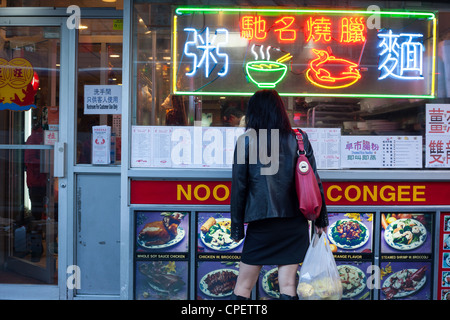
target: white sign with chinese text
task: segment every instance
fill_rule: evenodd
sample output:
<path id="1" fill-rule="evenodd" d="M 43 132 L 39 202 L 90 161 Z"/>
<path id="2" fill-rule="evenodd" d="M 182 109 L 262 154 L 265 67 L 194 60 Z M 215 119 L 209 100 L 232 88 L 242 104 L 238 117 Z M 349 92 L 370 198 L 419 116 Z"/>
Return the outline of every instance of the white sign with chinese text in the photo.
<path id="1" fill-rule="evenodd" d="M 422 136 L 343 136 L 341 139 L 341 167 L 346 168 L 422 168 Z"/>
<path id="2" fill-rule="evenodd" d="M 426 167 L 450 167 L 450 104 L 426 104 L 426 136 L 425 155 L 426 159 L 425 164 Z"/>
<path id="3" fill-rule="evenodd" d="M 122 107 L 121 94 L 122 90 L 122 86 L 116 85 L 84 85 L 84 114 L 121 114 Z"/>
<path id="4" fill-rule="evenodd" d="M 55 145 L 56 142 L 58 142 L 59 132 L 59 131 L 48 130 L 44 130 L 44 145 Z"/>

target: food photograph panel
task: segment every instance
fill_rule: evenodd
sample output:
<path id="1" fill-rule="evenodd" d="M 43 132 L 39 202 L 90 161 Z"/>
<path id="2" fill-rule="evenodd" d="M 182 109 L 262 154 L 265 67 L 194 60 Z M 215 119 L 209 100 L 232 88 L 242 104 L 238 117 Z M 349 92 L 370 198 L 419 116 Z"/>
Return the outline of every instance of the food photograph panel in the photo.
<path id="1" fill-rule="evenodd" d="M 367 273 L 368 268 L 372 265 L 372 261 L 336 261 L 337 266 L 341 280 L 343 291 L 342 300 L 370 300 L 372 297 L 372 292 L 369 287 L 368 282 L 372 283 L 371 275 L 372 275 L 369 268 L 369 273 Z"/>
<path id="2" fill-rule="evenodd" d="M 197 212 L 197 219 L 198 248 L 198 252 L 205 253 L 242 253 L 243 239 L 237 243 L 231 239 L 231 221 L 229 212 Z"/>
<path id="3" fill-rule="evenodd" d="M 444 271 L 446 272 L 442 272 L 441 279 L 442 287 L 449 288 L 450 288 L 450 271 Z"/>
<path id="4" fill-rule="evenodd" d="M 444 254 L 443 252 L 442 263 L 442 268 L 445 268 L 450 269 L 450 253 L 446 252 Z"/>
<path id="5" fill-rule="evenodd" d="M 173 252 L 180 252 L 187 253 L 189 249 L 189 216 L 187 212 L 167 211 L 136 211 L 136 252 L 164 252 L 168 253 Z"/>
<path id="6" fill-rule="evenodd" d="M 279 294 L 278 271 L 278 267 L 274 265 L 265 265 L 261 267 L 260 275 L 258 281 L 258 290 L 257 292 L 258 300 L 278 300 L 280 293 Z M 297 285 L 299 278 L 300 274 L 299 269 L 300 271 L 300 265 L 297 272 Z"/>
<path id="7" fill-rule="evenodd" d="M 442 246 L 443 250 L 450 250 L 450 234 L 444 234 L 443 237 L 443 241 Z"/>
<path id="8" fill-rule="evenodd" d="M 196 300 L 229 300 L 234 289 L 239 271 L 239 262 L 227 261 L 197 261 L 197 287 L 196 291 L 197 293 Z"/>
<path id="9" fill-rule="evenodd" d="M 188 300 L 189 284 L 188 278 L 189 270 L 187 261 L 135 261 L 135 300 Z"/>
<path id="10" fill-rule="evenodd" d="M 450 289 L 443 289 L 445 290 L 441 290 L 441 300 L 448 300 L 446 301 L 450 300 Z"/>
<path id="11" fill-rule="evenodd" d="M 450 215 L 446 215 L 445 217 L 444 215 L 443 231 L 446 232 L 450 232 Z"/>
<path id="12" fill-rule="evenodd" d="M 331 248 L 333 252 L 360 253 L 372 253 L 373 233 L 373 213 L 329 213 L 329 225 L 327 233 Z"/>
<path id="13" fill-rule="evenodd" d="M 383 261 L 380 266 L 381 270 L 380 293 L 380 300 L 428 300 L 432 299 L 432 266 L 431 262 L 425 262 L 421 261 L 413 262 L 401 262 Z"/>
<path id="14" fill-rule="evenodd" d="M 432 249 L 433 236 L 432 232 L 433 228 L 432 223 L 433 214 L 413 213 L 381 213 L 381 253 L 385 254 L 388 253 L 407 254 L 420 253 L 425 253 L 432 254 Z"/>

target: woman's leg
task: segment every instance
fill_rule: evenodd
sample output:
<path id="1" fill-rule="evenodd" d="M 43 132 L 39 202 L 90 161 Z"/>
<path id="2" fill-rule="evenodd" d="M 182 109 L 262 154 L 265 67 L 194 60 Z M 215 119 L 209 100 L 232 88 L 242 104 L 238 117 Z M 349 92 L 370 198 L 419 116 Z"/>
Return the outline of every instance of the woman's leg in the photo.
<path id="1" fill-rule="evenodd" d="M 236 284 L 234 290 L 234 294 L 241 297 L 250 298 L 251 292 L 257 281 L 262 266 L 256 265 L 250 265 L 246 264 L 241 261 L 239 267 L 239 272 Z"/>
<path id="2" fill-rule="evenodd" d="M 298 268 L 298 264 L 293 264 L 289 265 L 278 265 L 278 277 L 280 292 L 280 294 L 284 294 L 291 297 L 297 297 L 296 290 L 296 276 Z"/>

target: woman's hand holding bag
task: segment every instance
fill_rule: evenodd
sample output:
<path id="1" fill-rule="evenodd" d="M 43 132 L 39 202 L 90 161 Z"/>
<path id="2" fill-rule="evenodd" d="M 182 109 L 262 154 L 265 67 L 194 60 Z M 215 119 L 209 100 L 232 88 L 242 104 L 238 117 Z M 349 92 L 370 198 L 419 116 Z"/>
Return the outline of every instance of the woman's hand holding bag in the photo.
<path id="1" fill-rule="evenodd" d="M 299 300 L 340 300 L 342 297 L 342 286 L 340 276 L 332 253 L 330 247 L 329 242 L 324 232 L 319 235 L 315 233 L 308 249 L 303 263 L 300 270 L 300 277 L 297 289 Z"/>

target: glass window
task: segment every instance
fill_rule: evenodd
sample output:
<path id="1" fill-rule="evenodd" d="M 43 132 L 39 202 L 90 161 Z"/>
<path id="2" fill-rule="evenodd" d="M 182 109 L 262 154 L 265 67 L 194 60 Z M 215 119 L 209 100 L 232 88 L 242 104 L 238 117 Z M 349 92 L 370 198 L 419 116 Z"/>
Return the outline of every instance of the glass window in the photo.
<path id="1" fill-rule="evenodd" d="M 92 150 L 96 146 L 92 144 L 94 127 L 107 126 L 109 133 L 105 140 L 110 142 L 109 164 L 119 164 L 121 157 L 120 153 L 121 139 L 121 106 L 118 100 L 121 94 L 122 76 L 122 30 L 115 27 L 113 19 L 81 19 L 78 46 L 78 82 L 77 117 L 77 164 L 90 164 L 98 158 L 93 156 Z M 98 157 L 104 158 L 104 154 Z"/>
<path id="2" fill-rule="evenodd" d="M 58 181 L 53 176 L 53 146 L 59 135 L 59 97 L 60 29 L 55 27 L 2 26 L 0 30 L 0 72 L 1 76 L 0 97 L 0 253 L 0 283 L 43 284 L 57 284 L 58 232 Z"/>
<path id="3" fill-rule="evenodd" d="M 437 55 L 436 72 L 436 99 L 370 98 L 315 96 L 300 97 L 290 96 L 282 96 L 293 127 L 302 127 L 316 137 L 325 129 L 338 129 L 340 148 L 333 147 L 335 153 L 341 158 L 340 163 L 330 166 L 318 166 L 322 169 L 348 169 L 399 168 L 422 169 L 427 168 L 424 149 L 426 142 L 426 104 L 437 103 L 445 103 L 449 101 L 445 82 L 449 48 L 448 31 L 438 23 Z M 223 95 L 173 95 L 173 86 L 179 91 L 194 91 L 209 83 L 205 79 L 188 81 L 179 76 L 179 70 L 189 64 L 177 64 L 173 59 L 174 14 L 177 3 L 157 4 L 141 0 L 134 3 L 133 28 L 134 39 L 133 88 L 132 126 L 192 126 L 200 124 L 205 127 L 245 126 L 245 114 L 249 96 Z M 387 154 L 382 146 L 393 139 L 397 139 L 399 145 L 407 140 L 409 144 L 393 150 L 398 151 L 403 148 L 415 151 L 405 157 L 420 158 L 418 162 L 406 161 L 401 164 L 392 160 L 401 153 L 393 152 L 392 157 L 377 157 L 377 163 L 364 162 L 366 155 L 350 154 L 345 153 L 345 147 L 358 146 L 368 142 L 381 154 Z M 210 17 L 196 13 L 189 16 L 192 20 L 178 21 L 177 37 L 182 38 L 191 21 L 194 29 L 203 34 L 211 22 L 211 30 L 219 28 L 221 22 L 225 28 L 228 17 L 218 18 L 212 23 Z M 345 49 L 336 48 L 336 54 L 362 55 L 361 50 Z M 431 49 L 431 40 L 432 36 L 427 26 L 428 33 L 423 45 L 428 53 Z M 366 47 L 364 51 L 364 57 L 377 58 L 379 53 Z M 245 4 L 240 1 L 223 1 L 220 6 L 226 7 Z M 440 11 L 438 20 L 446 20 L 448 13 Z M 185 51 L 178 49 L 177 56 L 186 59 Z M 297 63 L 297 69 L 288 71 L 306 72 L 307 64 L 302 71 Z M 221 61 L 217 61 L 220 66 L 212 71 L 215 75 L 220 71 Z M 407 25 L 403 20 L 398 26 L 399 30 Z M 361 137 L 359 142 L 350 137 Z M 376 33 L 372 44 L 378 40 Z M 197 5 L 188 1 L 185 5 Z M 432 64 L 424 60 L 428 68 Z M 316 153 L 322 147 L 317 144 Z M 400 84 L 404 89 L 407 81 Z M 296 41 L 300 42 L 305 41 L 299 37 Z M 323 164 L 327 162 L 325 154 Z M 342 137 L 349 136 L 348 141 Z M 198 65 L 201 58 L 198 54 Z M 174 79 L 174 71 L 178 78 Z M 186 69 L 188 73 L 193 71 Z"/>

